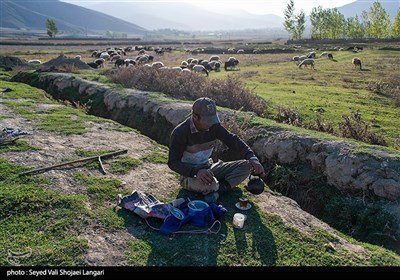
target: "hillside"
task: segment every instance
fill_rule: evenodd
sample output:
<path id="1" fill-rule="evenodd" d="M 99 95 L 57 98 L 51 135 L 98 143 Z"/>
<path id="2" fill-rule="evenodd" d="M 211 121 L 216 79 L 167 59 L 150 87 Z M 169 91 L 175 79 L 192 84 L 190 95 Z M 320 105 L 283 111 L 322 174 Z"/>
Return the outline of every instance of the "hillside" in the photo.
<path id="1" fill-rule="evenodd" d="M 212 30 L 242 30 L 252 28 L 262 29 L 265 28 L 279 28 L 283 29 L 283 18 L 273 14 L 259 15 L 251 14 L 242 10 L 234 10 L 228 15 L 223 11 L 218 10 L 212 11 L 200 8 L 192 4 L 179 2 L 113 2 L 115 3 L 95 1 L 97 2 L 80 2 L 75 4 L 98 11 L 103 11 L 108 14 L 142 26 L 148 29 L 159 29 L 168 28 L 188 31 L 201 30 L 199 31 Z"/>
<path id="2" fill-rule="evenodd" d="M 9 0 L 1 1 L 1 7 L 2 15 L 0 18 L 0 27 L 5 28 L 24 30 L 46 30 L 45 21 L 49 18 L 54 20 L 60 32 L 66 32 L 85 35 L 93 33 L 103 34 L 107 31 L 118 32 L 122 32 L 134 36 L 142 35 L 147 31 L 139 26 L 111 16 L 102 13 L 78 6 L 58 1 L 58 0 L 43 1 L 33 0 L 27 1 Z"/>
<path id="3" fill-rule="evenodd" d="M 369 1 L 369 2 L 362 0 L 358 0 L 354 2 L 343 6 L 342 7 L 338 7 L 338 11 L 343 14 L 345 18 L 354 17 L 355 17 L 357 14 L 360 19 L 361 15 L 364 10 L 368 11 L 369 9 L 372 5 L 374 1 Z M 379 1 L 382 6 L 386 11 L 389 15 L 392 22 L 394 21 L 395 16 L 400 8 L 400 1 Z"/>

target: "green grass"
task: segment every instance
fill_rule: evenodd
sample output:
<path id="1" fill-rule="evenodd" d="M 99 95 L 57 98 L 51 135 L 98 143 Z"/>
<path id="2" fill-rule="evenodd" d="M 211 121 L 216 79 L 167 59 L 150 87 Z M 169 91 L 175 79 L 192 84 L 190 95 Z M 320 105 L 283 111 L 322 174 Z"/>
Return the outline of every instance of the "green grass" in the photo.
<path id="1" fill-rule="evenodd" d="M 142 162 L 143 161 L 127 156 L 125 156 L 118 159 L 112 163 L 111 168 L 112 173 L 117 174 L 126 174 L 131 170 L 139 166 Z"/>
<path id="2" fill-rule="evenodd" d="M 88 176 L 80 172 L 78 172 L 74 175 L 78 182 L 86 187 L 87 195 L 92 203 L 98 206 L 102 204 L 106 201 L 111 201 L 115 202 L 118 194 L 121 193 L 121 189 L 118 187 L 121 185 L 121 181 L 114 179 L 109 179 L 101 177 L 94 177 Z"/>
<path id="3" fill-rule="evenodd" d="M 0 230 L 0 266 L 11 265 L 82 265 L 85 251 L 88 247 L 86 240 L 78 237 L 79 233 L 89 222 L 85 204 L 86 198 L 82 195 L 66 195 L 44 188 L 48 183 L 41 177 L 20 177 L 16 174 L 26 168 L 10 163 L 4 159 L 0 158 L 0 217 L 1 221 Z M 25 253 L 24 258 L 14 258 L 14 253 Z"/>
<path id="4" fill-rule="evenodd" d="M 132 170 L 138 166 L 142 163 L 142 161 L 128 156 L 120 156 L 112 159 L 111 166 L 111 172 L 114 174 L 127 174 L 131 170 Z M 113 150 L 94 151 L 86 150 L 77 150 L 76 152 L 78 156 L 86 158 L 87 157 L 91 157 L 98 156 L 109 153 L 116 152 Z M 93 168 L 98 168 L 99 164 L 98 159 L 94 159 L 87 162 L 85 166 Z M 103 165 L 107 159 L 107 158 L 102 159 Z"/>
<path id="5" fill-rule="evenodd" d="M 320 108 L 324 109 L 323 118 L 337 125 L 342 119 L 342 115 L 350 115 L 352 111 L 359 110 L 366 121 L 380 127 L 372 127 L 371 131 L 378 133 L 388 139 L 391 146 L 399 136 L 400 120 L 400 108 L 394 104 L 393 98 L 373 93 L 367 89 L 368 83 L 388 79 L 394 76 L 398 69 L 395 63 L 399 53 L 392 51 L 383 51 L 367 49 L 360 53 L 356 54 L 349 52 L 333 52 L 335 60 L 333 61 L 323 58 L 316 58 L 316 70 L 306 69 L 298 69 L 293 61 L 285 61 L 294 55 L 284 55 L 279 59 L 279 55 L 274 55 L 279 62 L 273 63 L 269 62 L 267 57 L 265 63 L 261 63 L 259 59 L 255 61 L 243 61 L 240 73 L 233 73 L 246 83 L 248 88 L 253 89 L 252 92 L 271 102 L 270 114 L 274 115 L 279 106 L 288 106 L 296 109 L 307 123 L 314 118 L 316 109 Z M 351 59 L 357 56 L 363 61 L 365 71 L 360 71 L 352 68 Z M 258 73 L 247 77 L 244 73 Z M 386 64 L 381 63 L 381 58 L 385 57 Z M 246 76 L 246 78 L 239 77 Z"/>
<path id="6" fill-rule="evenodd" d="M 26 140 L 20 139 L 18 139 L 13 142 L 9 143 L 6 145 L 0 145 L 0 153 L 5 152 L 16 152 L 33 151 L 40 150 L 40 148 L 30 145 Z"/>
<path id="7" fill-rule="evenodd" d="M 1 97 L 6 100 L 9 99 L 25 99 L 25 102 L 29 101 L 33 101 L 40 102 L 46 104 L 53 104 L 58 103 L 49 97 L 51 96 L 44 91 L 34 87 L 25 84 L 5 81 L 0 80 L 0 88 L 8 89 L 7 92 L 3 93 Z"/>
<path id="8" fill-rule="evenodd" d="M 167 163 L 168 159 L 168 149 L 165 147 L 161 145 L 156 145 L 156 147 L 149 153 L 142 157 L 142 160 L 149 162 L 156 163 Z"/>
<path id="9" fill-rule="evenodd" d="M 223 219 L 220 231 L 216 234 L 177 234 L 169 236 L 164 236 L 151 229 L 138 218 L 127 217 L 125 226 L 132 226 L 136 239 L 129 242 L 129 248 L 126 253 L 130 265 L 139 266 L 352 266 L 377 265 L 376 260 L 382 261 L 379 265 L 400 265 L 400 256 L 376 246 L 369 245 L 367 250 L 368 258 L 362 257 L 355 253 L 342 249 L 338 246 L 333 251 L 326 246 L 329 242 L 336 244 L 337 238 L 323 230 L 315 229 L 309 234 L 303 233 L 291 226 L 285 225 L 279 216 L 268 213 L 262 213 L 250 197 L 250 202 L 254 207 L 245 213 L 248 217 L 243 229 L 235 229 L 232 225 L 233 214 L 238 211 L 233 205 L 244 194 L 239 188 L 230 195 L 222 198 L 221 203 L 227 207 L 228 212 Z M 200 229 L 197 227 L 185 225 L 181 230 Z M 119 216 L 126 217 L 127 210 L 119 210 Z M 160 227 L 160 223 L 150 219 L 151 224 L 156 227 Z M 351 243 L 357 243 L 354 239 Z"/>

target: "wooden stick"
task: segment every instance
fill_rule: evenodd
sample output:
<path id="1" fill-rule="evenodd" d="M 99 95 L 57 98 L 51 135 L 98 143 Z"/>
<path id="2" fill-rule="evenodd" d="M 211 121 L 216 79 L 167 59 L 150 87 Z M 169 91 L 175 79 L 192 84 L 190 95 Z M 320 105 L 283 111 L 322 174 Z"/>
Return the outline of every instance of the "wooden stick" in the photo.
<path id="1" fill-rule="evenodd" d="M 124 150 L 122 150 L 105 154 L 98 156 L 94 156 L 81 159 L 67 162 L 50 166 L 36 169 L 20 173 L 18 174 L 21 175 L 28 175 L 34 173 L 43 172 L 54 168 L 63 166 L 75 163 L 86 161 L 94 159 L 99 159 L 101 165 L 104 172 L 105 172 L 104 168 L 101 163 L 100 158 L 108 157 L 116 155 L 121 155 L 119 154 L 127 153 L 128 150 L 126 149 Z"/>
<path id="2" fill-rule="evenodd" d="M 106 172 L 102 163 L 101 158 L 99 155 L 98 160 L 100 164 L 101 169 L 104 175 L 106 174 Z"/>

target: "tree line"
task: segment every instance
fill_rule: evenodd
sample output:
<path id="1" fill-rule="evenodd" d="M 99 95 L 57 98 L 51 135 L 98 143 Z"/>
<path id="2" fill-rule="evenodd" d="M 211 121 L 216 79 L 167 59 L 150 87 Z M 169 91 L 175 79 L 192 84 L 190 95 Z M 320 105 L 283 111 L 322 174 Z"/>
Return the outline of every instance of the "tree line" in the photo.
<path id="1" fill-rule="evenodd" d="M 323 9 L 322 6 L 314 7 L 310 15 L 311 27 L 311 38 L 315 39 L 368 38 L 376 38 L 380 39 L 387 38 L 400 38 L 400 8 L 399 8 L 392 24 L 388 13 L 377 0 L 368 10 L 363 10 L 360 16 L 351 17 L 346 19 L 336 8 L 331 8 Z M 302 39 L 305 31 L 305 14 L 302 9 L 298 14 L 295 14 L 294 0 L 290 0 L 284 12 L 284 24 L 285 29 L 294 40 Z"/>

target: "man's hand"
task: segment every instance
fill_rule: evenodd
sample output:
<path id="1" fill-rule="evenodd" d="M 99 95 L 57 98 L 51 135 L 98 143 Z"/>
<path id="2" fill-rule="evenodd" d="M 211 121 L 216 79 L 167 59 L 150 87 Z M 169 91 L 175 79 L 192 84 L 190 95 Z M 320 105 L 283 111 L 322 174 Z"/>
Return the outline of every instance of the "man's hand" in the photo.
<path id="1" fill-rule="evenodd" d="M 196 178 L 202 182 L 204 184 L 211 185 L 214 181 L 214 175 L 210 169 L 203 169 L 199 170 L 196 176 Z"/>
<path id="2" fill-rule="evenodd" d="M 249 162 L 254 171 L 253 172 L 254 175 L 258 175 L 263 176 L 265 175 L 265 172 L 263 167 L 259 161 L 257 160 L 259 159 L 250 159 Z"/>

